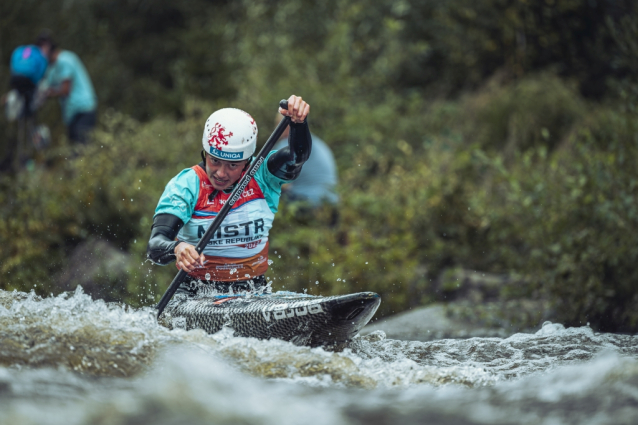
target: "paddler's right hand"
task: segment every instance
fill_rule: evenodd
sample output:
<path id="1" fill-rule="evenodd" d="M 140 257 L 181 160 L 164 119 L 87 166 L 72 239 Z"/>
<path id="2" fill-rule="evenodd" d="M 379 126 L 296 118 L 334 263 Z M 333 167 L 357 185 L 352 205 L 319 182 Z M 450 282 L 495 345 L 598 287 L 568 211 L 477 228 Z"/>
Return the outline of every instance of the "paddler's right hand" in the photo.
<path id="1" fill-rule="evenodd" d="M 178 268 L 183 270 L 189 273 L 194 271 L 196 269 L 204 266 L 205 258 L 203 254 L 198 254 L 195 247 L 185 242 L 181 242 L 175 247 L 174 251 L 176 256 L 176 263 Z"/>

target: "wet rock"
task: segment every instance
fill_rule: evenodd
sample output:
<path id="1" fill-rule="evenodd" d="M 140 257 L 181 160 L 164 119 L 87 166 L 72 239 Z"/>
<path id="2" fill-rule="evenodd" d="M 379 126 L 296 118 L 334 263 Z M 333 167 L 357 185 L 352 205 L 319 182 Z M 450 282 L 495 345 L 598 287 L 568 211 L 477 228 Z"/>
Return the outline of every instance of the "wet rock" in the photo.
<path id="1" fill-rule="evenodd" d="M 390 339 L 428 341 L 446 338 L 494 337 L 507 337 L 517 332 L 533 331 L 552 315 L 547 300 L 538 299 L 534 297 L 528 283 L 519 276 L 489 273 L 458 268 L 450 268 L 443 271 L 433 282 L 434 292 L 438 294 L 441 303 L 417 308 L 371 323 L 362 332 L 362 336 L 378 330 L 385 332 Z"/>
<path id="2" fill-rule="evenodd" d="M 447 305 L 437 304 L 429 306 L 417 308 L 370 323 L 361 332 L 363 336 L 379 331 L 383 331 L 389 339 L 421 341 L 428 341 L 449 338 L 494 337 L 506 337 L 518 331 L 518 329 L 503 327 L 486 327 L 471 321 L 450 317 Z"/>
<path id="3" fill-rule="evenodd" d="M 8 382 L 0 381 L 0 396 L 2 395 L 9 394 L 11 391 L 11 384 Z"/>
<path id="4" fill-rule="evenodd" d="M 117 295 L 120 287 L 125 288 L 128 277 L 127 270 L 129 263 L 129 256 L 110 243 L 97 239 L 89 239 L 76 247 L 71 254 L 67 264 L 57 277 L 56 281 L 60 289 L 64 291 L 73 291 L 79 285 L 83 287 L 84 291 L 95 299 L 99 298 L 109 301 L 115 301 L 120 298 Z"/>

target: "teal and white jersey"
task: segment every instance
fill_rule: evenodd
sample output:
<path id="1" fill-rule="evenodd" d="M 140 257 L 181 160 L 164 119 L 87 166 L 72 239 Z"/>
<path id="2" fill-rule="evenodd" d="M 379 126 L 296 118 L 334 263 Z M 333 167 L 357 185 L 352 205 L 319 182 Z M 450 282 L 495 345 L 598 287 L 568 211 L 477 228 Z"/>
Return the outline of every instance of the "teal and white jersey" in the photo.
<path id="1" fill-rule="evenodd" d="M 210 280 L 239 280 L 260 275 L 267 271 L 268 245 L 268 235 L 273 223 L 278 207 L 282 184 L 287 182 L 271 174 L 266 165 L 268 157 L 274 153 L 273 150 L 240 196 L 203 252 L 206 257 L 206 264 L 202 269 L 190 274 L 195 277 Z M 208 199 L 214 190 L 204 170 L 199 164 L 181 172 L 168 183 L 159 201 L 155 214 L 171 214 L 178 217 L 185 223 L 176 238 L 192 245 L 196 245 L 228 199 L 230 193 L 219 192 L 214 198 Z"/>

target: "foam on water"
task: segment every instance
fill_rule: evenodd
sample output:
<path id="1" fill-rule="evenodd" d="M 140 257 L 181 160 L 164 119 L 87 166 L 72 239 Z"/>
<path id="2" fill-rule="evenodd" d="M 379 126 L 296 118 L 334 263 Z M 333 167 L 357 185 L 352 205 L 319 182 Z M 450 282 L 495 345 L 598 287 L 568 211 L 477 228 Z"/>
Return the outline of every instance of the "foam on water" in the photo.
<path id="1" fill-rule="evenodd" d="M 0 423 L 25 424 L 56 424 L 179 423 L 240 423 L 293 424 L 310 414 L 314 416 L 313 423 L 323 424 L 342 423 L 337 413 L 316 400 L 300 397 L 290 406 L 290 398 L 293 394 L 287 387 L 248 376 L 229 366 L 228 362 L 206 350 L 191 346 L 187 348 L 174 348 L 163 352 L 146 372 L 136 378 L 126 380 L 113 378 L 94 380 L 82 379 L 75 375 L 52 369 L 15 371 L 0 368 L 0 382 L 9 382 L 10 388 L 0 395 Z M 67 389 L 60 393 L 59 388 Z"/>
<path id="2" fill-rule="evenodd" d="M 168 330 L 156 324 L 154 308 L 134 309 L 92 300 L 79 289 L 75 293 L 42 299 L 33 294 L 0 291 L 0 423 L 30 424 L 147 423 L 298 423 L 310 420 L 314 423 L 422 423 L 425 417 L 441 423 L 589 423 L 622 422 L 631 415 L 638 416 L 638 336 L 594 333 L 590 327 L 567 328 L 547 322 L 536 334 L 516 334 L 506 338 L 478 338 L 424 342 L 389 340 L 380 331 L 354 340 L 347 349 L 336 353 L 317 348 L 299 347 L 287 342 L 234 337 L 230 328 L 210 336 L 201 331 Z"/>
<path id="3" fill-rule="evenodd" d="M 556 368 L 549 373 L 535 374 L 516 380 L 503 381 L 490 386 L 471 389 L 454 386 L 435 387 L 429 386 L 414 386 L 393 395 L 387 391 L 374 393 L 361 402 L 354 402 L 342 409 L 354 423 L 387 424 L 391 423 L 412 424 L 426 423 L 461 424 L 634 424 L 638 415 L 638 362 L 634 359 L 623 358 L 616 353 L 607 352 L 597 356 L 591 361 Z"/>

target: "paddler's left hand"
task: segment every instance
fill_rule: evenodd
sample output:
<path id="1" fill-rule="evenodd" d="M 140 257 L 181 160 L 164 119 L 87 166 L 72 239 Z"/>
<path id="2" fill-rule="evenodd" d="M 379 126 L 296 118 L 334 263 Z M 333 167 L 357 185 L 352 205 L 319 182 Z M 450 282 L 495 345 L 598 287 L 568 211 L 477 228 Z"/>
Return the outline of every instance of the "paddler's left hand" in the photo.
<path id="1" fill-rule="evenodd" d="M 279 113 L 285 116 L 289 116 L 292 122 L 297 123 L 301 123 L 305 120 L 309 113 L 310 105 L 301 98 L 303 97 L 292 95 L 288 99 L 288 109 L 286 110 L 279 108 Z"/>

